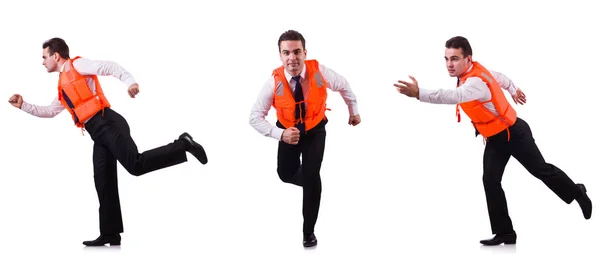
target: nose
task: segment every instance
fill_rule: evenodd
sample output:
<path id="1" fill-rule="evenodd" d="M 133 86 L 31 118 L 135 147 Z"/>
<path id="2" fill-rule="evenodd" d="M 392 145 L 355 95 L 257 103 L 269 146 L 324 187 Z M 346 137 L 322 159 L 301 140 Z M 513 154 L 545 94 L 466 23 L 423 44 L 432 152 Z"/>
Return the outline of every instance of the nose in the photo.
<path id="1" fill-rule="evenodd" d="M 296 54 L 292 54 L 288 55 L 291 56 L 289 58 L 293 60 L 296 59 Z"/>

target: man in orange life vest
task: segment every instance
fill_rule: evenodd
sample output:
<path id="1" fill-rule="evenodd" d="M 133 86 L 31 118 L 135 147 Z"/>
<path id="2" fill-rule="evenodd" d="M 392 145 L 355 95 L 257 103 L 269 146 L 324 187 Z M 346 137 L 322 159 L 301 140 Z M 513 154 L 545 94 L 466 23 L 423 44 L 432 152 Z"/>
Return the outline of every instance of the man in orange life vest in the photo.
<path id="1" fill-rule="evenodd" d="M 321 188 L 320 169 L 324 154 L 326 133 L 325 126 L 328 120 L 325 116 L 327 93 L 327 88 L 339 92 L 348 106 L 350 113 L 348 124 L 354 126 L 360 123 L 356 98 L 345 78 L 314 60 L 306 60 L 305 38 L 295 30 L 290 30 L 283 33 L 278 40 L 279 54 L 283 65 L 274 70 L 271 77 L 266 81 L 255 103 L 250 115 L 250 125 L 261 134 L 279 140 L 277 163 L 277 171 L 281 181 L 303 187 L 303 212 L 304 222 L 303 231 L 304 235 L 303 242 L 304 247 L 312 247 L 318 243 L 313 230 L 317 220 L 321 195 Z M 278 120 L 275 127 L 265 119 L 271 107 L 276 109 Z"/>
<path id="2" fill-rule="evenodd" d="M 450 90 L 430 90 L 419 88 L 416 79 L 410 76 L 413 82 L 401 81 L 395 85 L 399 92 L 410 97 L 414 97 L 423 102 L 439 104 L 457 104 L 457 114 L 460 122 L 460 115 L 459 106 L 470 118 L 476 130 L 476 136 L 480 134 L 486 139 L 483 162 L 483 180 L 492 232 L 496 236 L 479 242 L 484 245 L 515 244 L 517 236 L 508 213 L 507 203 L 501 184 L 502 175 L 511 156 L 515 157 L 533 176 L 539 179 L 561 199 L 568 204 L 577 199 L 585 219 L 590 219 L 592 210 L 592 204 L 587 194 L 583 184 L 576 184 L 560 169 L 545 161 L 535 142 L 528 124 L 517 116 L 516 112 L 504 95 L 502 89 L 509 91 L 515 103 L 522 104 L 526 102 L 525 94 L 518 88 L 507 77 L 500 73 L 488 70 L 476 61 L 472 61 L 472 50 L 470 44 L 466 38 L 458 36 L 447 40 L 445 54 L 446 66 L 451 77 L 457 77 L 457 88 Z"/>
<path id="3" fill-rule="evenodd" d="M 69 56 L 69 47 L 62 38 L 53 38 L 43 43 L 43 64 L 49 72 L 60 72 L 58 85 L 57 96 L 49 106 L 40 106 L 31 104 L 24 101 L 21 95 L 15 94 L 9 100 L 10 104 L 28 113 L 38 117 L 49 118 L 56 116 L 66 108 L 71 115 L 75 125 L 81 128 L 85 128 L 94 142 L 93 153 L 94 179 L 99 201 L 99 213 L 100 235 L 96 240 L 82 242 L 86 246 L 120 245 L 121 239 L 120 234 L 123 230 L 123 226 L 117 182 L 117 160 L 131 175 L 138 176 L 187 161 L 186 152 L 190 152 L 194 156 L 203 164 L 207 164 L 207 156 L 202 146 L 194 141 L 190 135 L 186 133 L 181 134 L 178 139 L 169 144 L 141 153 L 132 139 L 127 121 L 119 114 L 110 108 L 110 104 L 104 94 L 97 76 L 114 76 L 129 86 L 128 93 L 132 99 L 139 93 L 139 87 L 132 75 L 116 63 L 107 61 L 98 61 L 77 57 L 72 60 Z"/>

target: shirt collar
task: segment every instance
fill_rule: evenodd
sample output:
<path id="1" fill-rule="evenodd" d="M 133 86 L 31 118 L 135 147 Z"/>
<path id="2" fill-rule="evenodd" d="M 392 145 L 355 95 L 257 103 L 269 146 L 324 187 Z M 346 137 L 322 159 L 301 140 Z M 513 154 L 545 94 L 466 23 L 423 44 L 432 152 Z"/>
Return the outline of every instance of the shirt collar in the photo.
<path id="1" fill-rule="evenodd" d="M 293 76 L 290 75 L 287 71 L 287 70 L 284 71 L 286 79 L 289 82 L 291 82 Z M 300 74 L 301 79 L 304 79 L 306 71 L 306 64 L 304 64 L 302 72 Z"/>
<path id="2" fill-rule="evenodd" d="M 62 65 L 60 69 L 60 72 L 63 72 L 66 64 L 67 64 L 68 61 L 69 60 L 65 61 Z"/>
<path id="3" fill-rule="evenodd" d="M 461 77 L 457 77 L 458 80 L 460 80 L 460 78 L 465 74 L 472 70 L 472 69 L 474 66 L 473 62 L 468 69 L 461 75 Z"/>

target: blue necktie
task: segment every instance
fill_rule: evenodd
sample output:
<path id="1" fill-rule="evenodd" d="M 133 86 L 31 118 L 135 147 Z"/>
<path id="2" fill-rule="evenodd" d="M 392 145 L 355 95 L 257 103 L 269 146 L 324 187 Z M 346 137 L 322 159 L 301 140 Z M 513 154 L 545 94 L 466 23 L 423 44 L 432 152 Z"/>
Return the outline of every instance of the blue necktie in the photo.
<path id="1" fill-rule="evenodd" d="M 74 108 L 74 106 L 72 102 L 69 98 L 63 88 L 62 90 L 61 88 L 63 97 L 64 98 L 69 107 L 73 110 Z M 77 115 L 74 114 L 74 121 L 76 124 L 79 120 L 77 116 Z"/>
<path id="2" fill-rule="evenodd" d="M 294 94 L 294 98 L 296 102 L 295 111 L 295 117 L 297 122 L 299 119 L 303 119 L 300 122 L 295 125 L 296 129 L 297 127 L 301 133 L 305 133 L 305 128 L 304 119 L 306 114 L 305 107 L 303 92 L 300 81 L 301 76 L 296 76 L 292 78 L 295 82 L 296 82 Z"/>

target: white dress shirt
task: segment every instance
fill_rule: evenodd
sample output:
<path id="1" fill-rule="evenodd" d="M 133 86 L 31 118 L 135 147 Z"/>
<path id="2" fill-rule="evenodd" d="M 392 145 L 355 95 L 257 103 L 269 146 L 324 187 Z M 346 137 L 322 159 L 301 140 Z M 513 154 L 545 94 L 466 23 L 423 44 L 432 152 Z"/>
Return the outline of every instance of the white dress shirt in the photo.
<path id="1" fill-rule="evenodd" d="M 419 101 L 437 104 L 459 104 L 465 102 L 476 100 L 483 102 L 487 101 L 491 99 L 491 92 L 486 83 L 480 77 L 471 77 L 466 79 L 462 85 L 454 89 L 442 89 L 432 90 L 421 88 L 419 88 Z M 502 88 L 506 90 L 512 95 L 516 94 L 517 88 L 510 79 L 500 72 L 490 71 L 496 81 L 500 86 Z M 487 102 L 483 106 L 497 116 L 498 114 L 492 102 Z"/>
<path id="2" fill-rule="evenodd" d="M 270 123 L 266 119 L 266 117 L 273 104 L 274 98 L 274 91 L 275 85 L 273 76 L 271 76 L 264 84 L 251 111 L 249 119 L 250 125 L 262 135 L 281 140 L 284 130 Z M 339 92 L 348 107 L 350 115 L 354 116 L 358 114 L 357 100 L 349 84 L 345 78 L 334 71 L 319 63 L 319 68 L 327 84 L 327 88 L 333 91 Z M 308 95 L 310 83 L 305 77 L 306 67 L 305 65 L 300 75 L 301 77 L 300 81 L 304 96 L 305 99 Z M 288 72 L 284 71 L 287 80 L 293 94 L 296 83 Z"/>
<path id="3" fill-rule="evenodd" d="M 114 76 L 130 87 L 131 84 L 136 83 L 134 77 L 122 67 L 116 63 L 111 61 L 92 60 L 83 58 L 79 58 L 73 61 L 73 66 L 76 71 L 82 75 Z M 21 107 L 22 110 L 34 116 L 45 118 L 51 118 L 57 115 L 65 109 L 58 99 L 58 94 L 51 103 L 50 105 L 44 106 L 31 104 L 24 101 Z M 94 82 L 87 81 L 93 94 L 96 94 Z M 61 67 L 61 73 L 64 69 L 66 61 Z"/>

